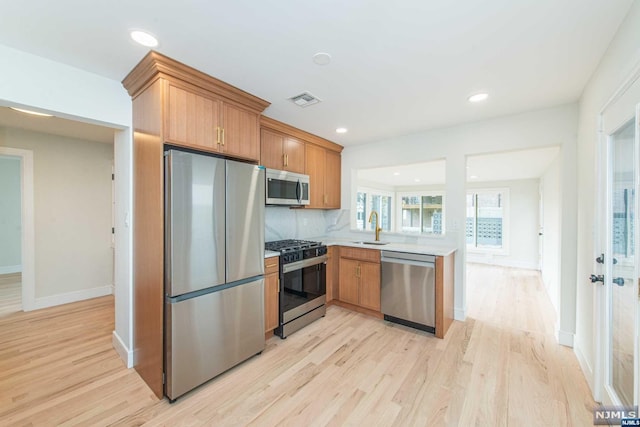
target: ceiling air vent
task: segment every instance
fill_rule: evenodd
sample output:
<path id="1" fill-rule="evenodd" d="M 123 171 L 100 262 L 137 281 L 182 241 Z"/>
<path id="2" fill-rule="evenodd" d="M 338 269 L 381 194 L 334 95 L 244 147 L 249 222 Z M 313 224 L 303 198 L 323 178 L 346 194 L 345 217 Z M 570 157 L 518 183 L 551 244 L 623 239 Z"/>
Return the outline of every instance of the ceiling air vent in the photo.
<path id="1" fill-rule="evenodd" d="M 313 105 L 322 101 L 316 97 L 308 92 L 303 92 L 303 93 L 293 97 L 289 98 L 292 102 L 301 107 L 305 107 Z"/>

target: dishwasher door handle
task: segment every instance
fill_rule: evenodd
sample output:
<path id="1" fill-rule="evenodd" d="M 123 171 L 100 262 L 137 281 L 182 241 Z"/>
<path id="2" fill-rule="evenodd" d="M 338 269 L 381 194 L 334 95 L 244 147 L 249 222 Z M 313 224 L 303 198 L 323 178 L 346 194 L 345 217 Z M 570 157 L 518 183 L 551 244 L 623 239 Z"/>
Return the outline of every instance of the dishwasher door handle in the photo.
<path id="1" fill-rule="evenodd" d="M 381 258 L 381 263 L 389 263 L 409 265 L 414 266 L 428 268 L 435 268 L 435 263 L 431 262 L 428 262 L 411 260 L 395 258 Z"/>
<path id="2" fill-rule="evenodd" d="M 397 263 L 402 264 L 435 268 L 435 261 L 436 257 L 432 255 L 419 254 L 411 253 L 407 253 L 388 251 L 381 251 L 381 262 Z"/>

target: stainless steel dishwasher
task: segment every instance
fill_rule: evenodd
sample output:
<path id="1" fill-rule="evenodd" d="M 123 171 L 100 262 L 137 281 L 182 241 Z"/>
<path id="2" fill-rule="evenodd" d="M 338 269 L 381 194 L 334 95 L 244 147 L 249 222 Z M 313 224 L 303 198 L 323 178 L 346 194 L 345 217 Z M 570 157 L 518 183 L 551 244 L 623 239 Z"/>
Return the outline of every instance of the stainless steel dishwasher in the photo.
<path id="1" fill-rule="evenodd" d="M 428 332 L 435 333 L 435 256 L 418 254 L 387 251 L 381 251 L 381 309 L 385 320 L 420 329 Z"/>

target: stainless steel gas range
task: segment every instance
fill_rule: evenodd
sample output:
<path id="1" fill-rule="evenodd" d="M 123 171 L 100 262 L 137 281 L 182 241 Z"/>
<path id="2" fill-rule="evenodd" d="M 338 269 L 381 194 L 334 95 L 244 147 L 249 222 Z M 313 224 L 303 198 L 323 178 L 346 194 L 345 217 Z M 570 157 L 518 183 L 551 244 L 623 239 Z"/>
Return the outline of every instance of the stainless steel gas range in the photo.
<path id="1" fill-rule="evenodd" d="M 327 247 L 320 242 L 297 240 L 283 240 L 281 241 L 267 242 L 265 246 L 267 250 L 275 251 L 280 253 L 279 327 L 274 331 L 279 337 L 283 338 L 325 315 L 326 289 L 326 273 Z"/>

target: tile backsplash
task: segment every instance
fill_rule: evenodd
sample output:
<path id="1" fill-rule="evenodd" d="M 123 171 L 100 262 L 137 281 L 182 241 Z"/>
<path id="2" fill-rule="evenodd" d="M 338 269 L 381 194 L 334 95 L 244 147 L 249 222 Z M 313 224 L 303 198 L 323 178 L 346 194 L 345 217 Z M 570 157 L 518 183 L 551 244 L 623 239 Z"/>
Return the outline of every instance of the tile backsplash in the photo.
<path id="1" fill-rule="evenodd" d="M 287 207 L 279 207 L 267 206 L 265 212 L 265 242 L 286 239 L 304 239 L 321 236 L 325 236 L 328 232 L 327 221 L 325 217 L 325 211 L 319 210 L 291 209 Z"/>

